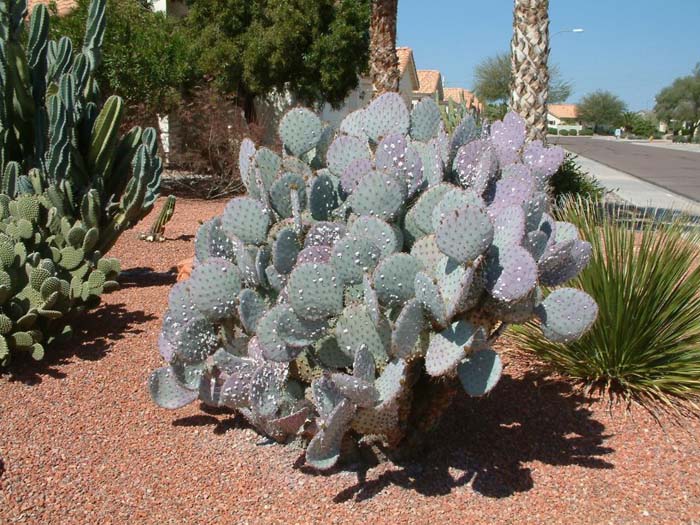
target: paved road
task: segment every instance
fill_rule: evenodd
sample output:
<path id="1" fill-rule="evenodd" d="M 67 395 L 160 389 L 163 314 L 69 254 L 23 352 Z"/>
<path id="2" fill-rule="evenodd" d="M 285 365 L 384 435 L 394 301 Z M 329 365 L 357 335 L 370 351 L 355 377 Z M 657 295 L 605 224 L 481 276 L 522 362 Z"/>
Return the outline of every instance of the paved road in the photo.
<path id="1" fill-rule="evenodd" d="M 631 143 L 579 137 L 575 138 L 551 137 L 551 143 L 559 144 L 571 151 L 610 167 L 642 179 L 694 200 L 700 202 L 700 154 L 695 152 L 679 151 L 662 148 L 652 148 Z"/>

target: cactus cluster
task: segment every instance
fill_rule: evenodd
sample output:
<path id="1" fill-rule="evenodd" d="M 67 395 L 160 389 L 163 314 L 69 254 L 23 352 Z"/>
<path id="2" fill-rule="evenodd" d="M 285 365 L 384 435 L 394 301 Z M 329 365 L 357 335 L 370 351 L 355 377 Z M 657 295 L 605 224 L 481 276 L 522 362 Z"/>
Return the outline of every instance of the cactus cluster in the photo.
<path id="1" fill-rule="evenodd" d="M 444 126 L 447 133 L 451 134 L 468 115 L 473 115 L 477 112 L 472 108 L 468 107 L 467 103 L 464 96 L 464 93 L 460 93 L 460 98 L 459 102 L 456 102 L 452 99 L 448 99 L 446 103 L 439 104 L 439 107 Z"/>
<path id="2" fill-rule="evenodd" d="M 26 35 L 27 0 L 2 0 L 0 4 L 0 174 L 4 175 L 2 193 L 14 198 L 17 193 L 32 193 L 49 202 L 60 216 L 93 224 L 98 230 L 97 250 L 105 254 L 121 234 L 149 212 L 158 196 L 162 164 L 157 155 L 157 136 L 155 130 L 136 127 L 121 137 L 119 132 L 125 105 L 118 96 L 109 97 L 103 105 L 95 78 L 105 29 L 105 0 L 92 0 L 82 49 L 76 50 L 68 37 L 56 41 L 49 39 L 49 13 L 44 4 L 34 6 Z"/>
<path id="3" fill-rule="evenodd" d="M 100 60 L 100 53 L 105 27 L 105 0 L 95 0 L 91 3 L 84 42 L 81 50 L 75 53 L 70 39 L 49 40 L 49 12 L 44 4 L 35 5 L 26 33 L 27 0 L 0 0 L 0 366 L 7 365 L 13 355 L 27 351 L 36 359 L 42 359 L 45 344 L 70 333 L 69 316 L 98 304 L 102 293 L 115 288 L 119 267 L 118 261 L 103 257 L 123 231 L 132 226 L 151 209 L 158 195 L 162 165 L 157 157 L 156 130 L 135 128 L 121 138 L 119 134 L 124 102 L 117 97 L 110 97 L 102 106 L 94 74 Z"/>
<path id="4" fill-rule="evenodd" d="M 70 334 L 69 316 L 99 304 L 101 294 L 117 287 L 115 280 L 119 272 L 119 261 L 105 258 L 95 248 L 100 235 L 94 223 L 72 222 L 58 214 L 55 207 L 49 208 L 46 202 L 32 193 L 22 193 L 15 200 L 0 194 L 0 366 L 6 366 L 14 355 L 25 351 L 37 360 L 43 358 L 45 345 Z"/>
<path id="5" fill-rule="evenodd" d="M 246 139 L 240 150 L 240 170 L 249 195 L 231 199 L 222 215 L 203 224 L 195 239 L 196 262 L 190 278 L 172 288 L 158 347 L 167 365 L 152 373 L 148 384 L 153 401 L 173 410 L 199 399 L 207 405 L 235 409 L 264 434 L 280 442 L 297 441 L 306 447 L 306 462 L 319 470 L 335 466 L 344 448 L 360 441 L 381 440 L 386 447 L 402 448 L 433 427 L 458 391 L 477 397 L 486 394 L 497 384 L 503 366 L 492 344 L 508 325 L 539 318 L 545 337 L 564 342 L 580 337 L 596 319 L 597 306 L 587 294 L 570 288 L 551 289 L 575 276 L 589 261 L 590 249 L 571 224 L 556 221 L 548 214 L 547 181 L 563 160 L 563 151 L 537 142 L 525 144 L 525 123 L 513 113 L 484 133 L 468 115 L 449 137 L 445 132 L 438 107 L 432 99 L 421 100 L 410 112 L 397 94 L 385 94 L 345 119 L 336 133 L 308 109 L 295 108 L 285 115 L 278 130 L 285 150 L 281 156 Z"/>

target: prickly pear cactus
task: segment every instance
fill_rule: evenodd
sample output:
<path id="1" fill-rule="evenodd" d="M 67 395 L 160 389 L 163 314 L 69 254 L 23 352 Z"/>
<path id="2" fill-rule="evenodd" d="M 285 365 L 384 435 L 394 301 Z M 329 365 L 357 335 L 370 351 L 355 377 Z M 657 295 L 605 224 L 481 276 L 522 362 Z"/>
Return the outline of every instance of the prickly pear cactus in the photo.
<path id="1" fill-rule="evenodd" d="M 18 195 L 36 195 L 56 209 L 55 213 L 73 222 L 79 219 L 86 227 L 98 229 L 97 249 L 104 254 L 109 250 L 122 232 L 130 228 L 150 211 L 159 193 L 162 164 L 157 155 L 156 130 L 136 127 L 120 138 L 119 130 L 124 110 L 123 100 L 113 95 L 102 106 L 94 74 L 99 64 L 105 27 L 105 0 L 92 0 L 82 49 L 76 49 L 67 37 L 54 41 L 49 39 L 49 14 L 44 4 L 34 6 L 25 36 L 27 0 L 5 0 L 0 3 L 0 169 L 1 192 L 13 199 Z"/>
<path id="2" fill-rule="evenodd" d="M 56 339 L 71 335 L 68 317 L 99 304 L 101 294 L 117 287 L 115 280 L 119 272 L 119 262 L 115 259 L 103 258 L 95 248 L 99 237 L 97 229 L 78 222 L 71 223 L 66 217 L 60 217 L 54 208 L 48 208 L 36 195 L 22 195 L 13 201 L 6 195 L 0 195 L 0 366 L 4 366 L 20 353 L 28 353 L 37 361 L 44 356 L 45 347 Z"/>
<path id="3" fill-rule="evenodd" d="M 445 133 L 436 103 L 423 99 L 410 113 L 398 95 L 387 93 L 345 119 L 337 133 L 328 130 L 308 109 L 293 109 L 284 118 L 279 129 L 285 152 L 280 156 L 247 140 L 241 147 L 240 168 L 249 195 L 230 200 L 222 216 L 204 223 L 195 239 L 196 264 L 190 279 L 172 288 L 158 346 L 166 365 L 153 373 L 148 384 L 155 403 L 172 410 L 197 400 L 239 411 L 261 432 L 283 443 L 297 438 L 307 446 L 306 461 L 320 470 L 335 466 L 346 443 L 369 435 L 397 448 L 408 446 L 437 423 L 453 396 L 462 391 L 471 396 L 485 396 L 497 384 L 503 366 L 492 345 L 508 324 L 541 318 L 544 335 L 560 342 L 580 337 L 596 319 L 597 307 L 586 293 L 565 288 L 545 293 L 576 275 L 588 263 L 590 247 L 570 224 L 556 222 L 547 212 L 546 182 L 563 160 L 563 150 L 525 142 L 525 123 L 513 113 L 494 125 L 486 136 L 467 116 L 450 137 Z"/>

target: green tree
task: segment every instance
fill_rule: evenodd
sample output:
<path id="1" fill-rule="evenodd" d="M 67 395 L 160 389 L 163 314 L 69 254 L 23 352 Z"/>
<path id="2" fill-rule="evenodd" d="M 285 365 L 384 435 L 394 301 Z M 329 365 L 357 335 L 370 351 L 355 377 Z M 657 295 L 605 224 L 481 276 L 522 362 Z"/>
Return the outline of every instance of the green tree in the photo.
<path id="1" fill-rule="evenodd" d="M 144 106 L 145 111 L 155 113 L 167 112 L 178 103 L 182 92 L 198 79 L 199 75 L 194 67 L 193 50 L 190 40 L 173 19 L 168 19 L 163 13 L 154 13 L 142 0 L 107 0 L 107 21 L 102 60 L 96 79 L 105 94 L 117 93 L 130 105 L 138 104 Z M 66 16 L 59 17 L 54 13 L 51 22 L 52 39 L 67 35 L 75 42 L 82 42 L 90 0 L 78 0 L 76 9 Z"/>
<path id="2" fill-rule="evenodd" d="M 623 115 L 627 108 L 625 103 L 620 98 L 608 91 L 600 90 L 585 96 L 578 105 L 578 116 L 581 121 L 593 125 L 595 132 L 602 128 L 608 128 L 622 124 L 623 120 Z"/>
<path id="3" fill-rule="evenodd" d="M 679 123 L 684 123 L 689 136 L 693 137 L 700 124 L 700 64 L 698 64 L 691 75 L 678 78 L 670 85 L 662 90 L 656 97 L 655 112 L 660 119 L 669 122 L 673 120 Z"/>
<path id="4" fill-rule="evenodd" d="M 242 95 L 248 110 L 253 96 L 267 93 L 274 89 L 288 89 L 306 104 L 325 101 L 338 106 L 357 84 L 358 74 L 366 72 L 368 60 L 370 4 L 369 0 L 290 0 L 282 2 L 265 0 L 188 0 L 190 10 L 185 23 L 195 44 L 199 67 L 207 75 L 215 79 L 221 90 Z"/>
<path id="5" fill-rule="evenodd" d="M 483 59 L 476 67 L 474 72 L 475 82 L 474 90 L 479 98 L 484 101 L 495 102 L 505 105 L 509 99 L 511 94 L 512 70 L 510 53 L 506 52 Z M 571 95 L 573 88 L 572 83 L 563 79 L 559 68 L 552 64 L 549 68 L 550 77 L 548 103 L 558 103 L 566 101 Z"/>

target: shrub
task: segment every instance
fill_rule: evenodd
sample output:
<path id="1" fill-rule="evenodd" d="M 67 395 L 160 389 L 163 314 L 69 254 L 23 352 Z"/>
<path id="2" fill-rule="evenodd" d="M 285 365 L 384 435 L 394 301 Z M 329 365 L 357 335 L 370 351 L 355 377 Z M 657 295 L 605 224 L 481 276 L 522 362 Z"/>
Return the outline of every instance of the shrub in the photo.
<path id="1" fill-rule="evenodd" d="M 67 38 L 49 42 L 49 20 L 47 7 L 39 5 L 34 8 L 28 34 L 24 36 L 26 1 L 5 1 L 0 19 L 0 93 L 0 217 L 0 365 L 7 365 L 15 353 L 30 353 L 35 360 L 43 357 L 45 345 L 71 332 L 67 324 L 71 316 L 98 303 L 101 294 L 115 287 L 119 266 L 116 260 L 103 258 L 118 236 L 149 211 L 158 195 L 161 165 L 156 155 L 155 131 L 135 128 L 120 140 L 118 133 L 123 107 L 121 99 L 111 96 L 103 106 L 98 105 L 99 95 L 94 73 L 99 62 L 105 15 L 105 1 L 95 0 L 90 8 L 85 41 L 81 51 L 73 55 L 72 42 Z"/>
<path id="2" fill-rule="evenodd" d="M 574 129 L 570 130 L 569 131 L 569 135 L 572 136 L 578 136 L 578 131 Z"/>
<path id="3" fill-rule="evenodd" d="M 555 286 L 575 275 L 587 262 L 591 246 L 578 239 L 574 226 L 555 222 L 547 213 L 546 183 L 564 158 L 561 148 L 545 148 L 540 141 L 524 145 L 525 122 L 512 113 L 492 126 L 492 136 L 482 138 L 472 118 L 465 118 L 450 139 L 442 130 L 439 110 L 433 99 L 424 99 L 409 113 L 398 93 L 378 97 L 366 109 L 348 115 L 335 138 L 310 110 L 294 108 L 281 120 L 279 132 L 287 154 L 282 158 L 267 148 L 256 149 L 250 140 L 241 145 L 240 168 L 249 196 L 231 199 L 222 216 L 206 222 L 196 234 L 196 262 L 189 280 L 172 288 L 158 347 L 168 365 L 153 372 L 148 384 L 155 403 L 173 410 L 199 399 L 209 405 L 235 408 L 261 432 L 283 443 L 298 436 L 307 447 L 306 462 L 319 469 L 328 469 L 338 461 L 342 443 L 352 443 L 362 436 L 378 436 L 392 449 L 409 450 L 437 423 L 459 390 L 478 397 L 491 391 L 503 368 L 491 345 L 508 323 L 543 317 L 545 336 L 566 342 L 582 334 L 596 317 L 596 306 L 584 292 L 559 288 L 543 300 L 539 285 Z"/>
<path id="4" fill-rule="evenodd" d="M 559 135 L 563 136 L 567 136 L 569 135 L 569 131 L 565 129 L 560 129 L 559 131 Z"/>
<path id="5" fill-rule="evenodd" d="M 549 127 L 548 130 L 548 134 L 555 135 L 559 134 L 557 128 L 551 127 Z"/>
<path id="6" fill-rule="evenodd" d="M 241 109 L 234 99 L 222 96 L 211 83 L 207 83 L 193 90 L 185 102 L 172 116 L 171 122 L 177 125 L 176 142 L 171 144 L 170 166 L 197 174 L 194 178 L 180 181 L 177 188 L 178 192 L 183 186 L 187 192 L 203 198 L 216 198 L 221 196 L 241 193 L 244 189 L 238 169 L 237 161 L 242 140 L 247 136 L 262 140 L 264 129 L 254 123 L 247 123 Z"/>
<path id="7" fill-rule="evenodd" d="M 590 264 L 571 284 L 590 293 L 599 305 L 599 318 L 590 331 L 578 341 L 562 344 L 540 340 L 534 322 L 516 330 L 516 338 L 523 346 L 557 370 L 596 389 L 629 399 L 646 400 L 659 399 L 668 404 L 675 396 L 689 400 L 700 392 L 700 268 L 697 263 L 700 253 L 700 234 L 697 229 L 687 230 L 681 221 L 662 216 L 659 221 L 650 212 L 631 222 L 636 228 L 629 227 L 630 216 L 635 217 L 635 211 L 623 208 L 610 212 L 588 201 L 571 199 L 556 212 L 559 218 L 571 221 L 579 227 L 583 238 L 592 243 L 593 251 Z"/>
<path id="8" fill-rule="evenodd" d="M 103 58 L 95 73 L 97 81 L 107 94 L 119 94 L 133 113 L 139 116 L 139 122 L 143 122 L 144 116 L 155 117 L 156 113 L 165 114 L 179 107 L 182 94 L 198 81 L 200 77 L 196 67 L 196 58 L 191 40 L 176 20 L 169 18 L 163 13 L 156 13 L 137 0 L 107 0 L 109 30 L 103 39 Z M 76 6 L 68 15 L 51 17 L 51 35 L 55 40 L 67 35 L 74 42 L 83 41 L 91 0 L 77 0 Z"/>
<path id="9" fill-rule="evenodd" d="M 112 95 L 102 107 L 94 75 L 101 56 L 101 45 L 105 28 L 105 0 L 94 0 L 91 4 L 85 39 L 81 51 L 74 54 L 72 41 L 64 36 L 57 42 L 49 39 L 49 16 L 45 5 L 37 5 L 33 11 L 27 38 L 23 37 L 26 2 L 10 1 L 7 8 L 14 16 L 2 19 L 4 39 L 0 52 L 0 85 L 4 96 L 0 108 L 0 121 L 3 132 L 0 138 L 0 171 L 11 174 L 17 185 L 2 187 L 3 193 L 12 198 L 17 194 L 33 193 L 42 198 L 58 217 L 65 217 L 72 223 L 79 219 L 87 228 L 96 228 L 99 236 L 94 248 L 105 254 L 121 234 L 149 212 L 158 195 L 162 165 L 157 156 L 156 131 L 151 129 L 134 128 L 120 139 L 119 130 L 124 110 L 121 98 Z"/>
<path id="10" fill-rule="evenodd" d="M 592 136 L 594 133 L 592 129 L 585 128 L 579 131 L 579 136 Z"/>
<path id="11" fill-rule="evenodd" d="M 555 174 L 551 177 L 550 182 L 551 192 L 556 202 L 560 201 L 562 197 L 573 196 L 581 196 L 593 200 L 598 201 L 602 199 L 605 193 L 605 188 L 591 175 L 583 170 L 576 160 L 578 156 L 567 152 L 564 161 Z"/>
<path id="12" fill-rule="evenodd" d="M 674 135 L 672 141 L 674 143 L 688 144 L 690 141 L 688 136 L 680 135 Z"/>

